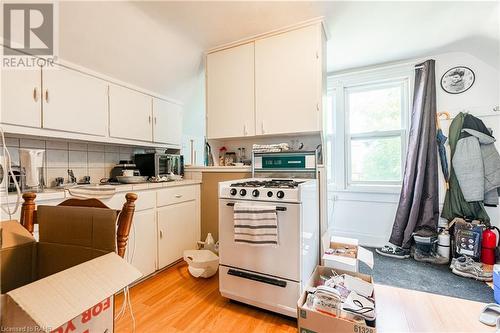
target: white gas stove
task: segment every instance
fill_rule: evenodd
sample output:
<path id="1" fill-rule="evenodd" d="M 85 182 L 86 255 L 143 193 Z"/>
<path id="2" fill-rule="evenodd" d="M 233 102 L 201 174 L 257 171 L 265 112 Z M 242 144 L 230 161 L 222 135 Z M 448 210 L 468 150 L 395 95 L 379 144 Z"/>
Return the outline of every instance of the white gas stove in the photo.
<path id="1" fill-rule="evenodd" d="M 254 178 L 223 182 L 219 183 L 219 248 L 220 260 L 219 285 L 221 294 L 228 298 L 293 317 L 297 316 L 296 305 L 304 286 L 319 261 L 319 212 L 317 179 L 291 178 L 272 178 Z M 274 207 L 277 215 L 278 245 L 258 246 L 235 242 L 234 206 L 238 203 L 253 206 Z"/>

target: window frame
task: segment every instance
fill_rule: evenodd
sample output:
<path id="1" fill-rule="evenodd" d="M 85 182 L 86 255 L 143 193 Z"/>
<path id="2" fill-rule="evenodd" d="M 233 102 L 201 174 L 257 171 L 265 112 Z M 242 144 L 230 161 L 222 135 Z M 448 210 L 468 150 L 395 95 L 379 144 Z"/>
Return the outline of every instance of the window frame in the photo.
<path id="1" fill-rule="evenodd" d="M 412 95 L 412 85 L 414 73 L 412 65 L 403 65 L 385 68 L 381 68 L 329 76 L 327 82 L 327 93 L 336 95 L 331 99 L 335 102 L 332 108 L 333 114 L 331 118 L 334 122 L 333 127 L 333 135 L 327 135 L 326 141 L 332 140 L 333 151 L 328 151 L 333 157 L 332 171 L 328 171 L 333 177 L 328 186 L 335 191 L 390 193 L 398 193 L 401 188 L 406 156 L 410 119 L 410 110 Z M 400 86 L 402 90 L 401 99 L 401 127 L 397 130 L 377 131 L 351 134 L 350 129 L 348 105 L 348 91 L 365 91 L 384 86 Z M 353 139 L 376 139 L 387 137 L 401 137 L 401 181 L 352 181 L 351 144 Z"/>
<path id="2" fill-rule="evenodd" d="M 347 181 L 348 186 L 365 185 L 387 185 L 392 186 L 397 185 L 401 186 L 404 169 L 404 161 L 406 154 L 406 140 L 408 105 L 407 100 L 408 83 L 406 79 L 402 78 L 398 78 L 393 80 L 385 80 L 382 82 L 374 82 L 366 84 L 356 85 L 344 87 L 345 123 L 346 147 L 346 153 Z M 350 125 L 349 96 L 350 92 L 364 92 L 384 88 L 391 88 L 394 87 L 400 88 L 401 98 L 400 130 L 386 130 L 356 133 L 350 133 Z M 397 181 L 388 181 L 374 180 L 356 181 L 352 179 L 352 142 L 356 140 L 370 140 L 383 139 L 386 138 L 400 138 L 401 142 L 401 147 L 400 156 L 401 160 L 400 167 L 401 179 Z"/>

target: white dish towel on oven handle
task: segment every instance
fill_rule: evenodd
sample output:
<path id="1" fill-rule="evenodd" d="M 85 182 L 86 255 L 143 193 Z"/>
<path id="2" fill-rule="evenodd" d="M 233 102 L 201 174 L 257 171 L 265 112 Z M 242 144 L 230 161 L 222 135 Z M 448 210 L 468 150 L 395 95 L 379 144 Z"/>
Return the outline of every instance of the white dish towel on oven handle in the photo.
<path id="1" fill-rule="evenodd" d="M 278 229 L 278 222 L 276 206 L 268 205 L 250 205 L 239 203 L 234 204 L 234 214 L 233 218 L 234 224 L 234 241 L 237 243 L 247 244 L 253 246 L 279 246 Z"/>

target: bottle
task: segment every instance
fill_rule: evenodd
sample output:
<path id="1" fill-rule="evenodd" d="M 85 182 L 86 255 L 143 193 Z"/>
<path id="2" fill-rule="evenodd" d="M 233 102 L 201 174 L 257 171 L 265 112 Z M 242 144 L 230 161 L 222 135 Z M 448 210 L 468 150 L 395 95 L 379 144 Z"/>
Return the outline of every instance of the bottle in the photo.
<path id="1" fill-rule="evenodd" d="M 438 238 L 438 254 L 441 256 L 449 259 L 450 257 L 450 236 L 448 230 L 444 229 L 439 233 Z"/>
<path id="2" fill-rule="evenodd" d="M 485 264 L 494 265 L 495 263 L 495 251 L 497 244 L 497 236 L 492 228 L 488 228 L 483 232 L 482 237 L 481 258 L 481 262 Z"/>

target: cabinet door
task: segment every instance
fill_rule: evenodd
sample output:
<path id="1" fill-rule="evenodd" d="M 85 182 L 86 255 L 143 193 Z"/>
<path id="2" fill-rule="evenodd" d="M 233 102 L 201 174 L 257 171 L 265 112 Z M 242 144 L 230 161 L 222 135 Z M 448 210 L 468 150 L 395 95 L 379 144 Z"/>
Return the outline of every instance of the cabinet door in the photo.
<path id="1" fill-rule="evenodd" d="M 320 130 L 321 75 L 321 25 L 314 25 L 260 40 L 255 42 L 255 71 L 256 103 L 256 134 L 274 134 L 307 132 Z"/>
<path id="2" fill-rule="evenodd" d="M 109 92 L 109 107 L 110 137 L 146 141 L 152 142 L 152 97 L 124 87 L 114 85 L 110 85 Z"/>
<path id="3" fill-rule="evenodd" d="M 182 109 L 179 105 L 155 98 L 153 98 L 153 113 L 154 123 L 153 130 L 154 142 L 170 144 L 181 145 L 182 127 Z"/>
<path id="4" fill-rule="evenodd" d="M 1 114 L 0 123 L 33 127 L 41 127 L 41 69 L 26 70 L 2 69 L 1 72 Z"/>
<path id="5" fill-rule="evenodd" d="M 59 130 L 78 133 L 102 136 L 106 136 L 107 122 L 107 94 L 108 84 L 104 81 L 77 71 L 60 67 L 52 69 L 43 70 L 43 87 L 44 91 L 43 100 L 43 120 L 42 127 L 48 129 Z"/>
<path id="6" fill-rule="evenodd" d="M 209 54 L 207 57 L 207 138 L 221 138 L 240 137 L 248 135 L 255 135 L 254 78 L 254 42 L 247 44 Z"/>
<path id="7" fill-rule="evenodd" d="M 160 269 L 182 258 L 184 250 L 196 248 L 196 241 L 198 238 L 197 231 L 198 217 L 197 210 L 198 206 L 196 200 L 193 200 L 168 206 L 158 209 L 157 213 L 158 229 L 158 253 L 159 269 Z"/>
<path id="8" fill-rule="evenodd" d="M 131 259 L 132 265 L 138 269 L 145 276 L 153 273 L 156 268 L 157 248 L 155 215 L 154 210 L 144 210 L 146 211 L 135 212 L 133 220 L 133 225 L 127 247 L 126 258 Z"/>

